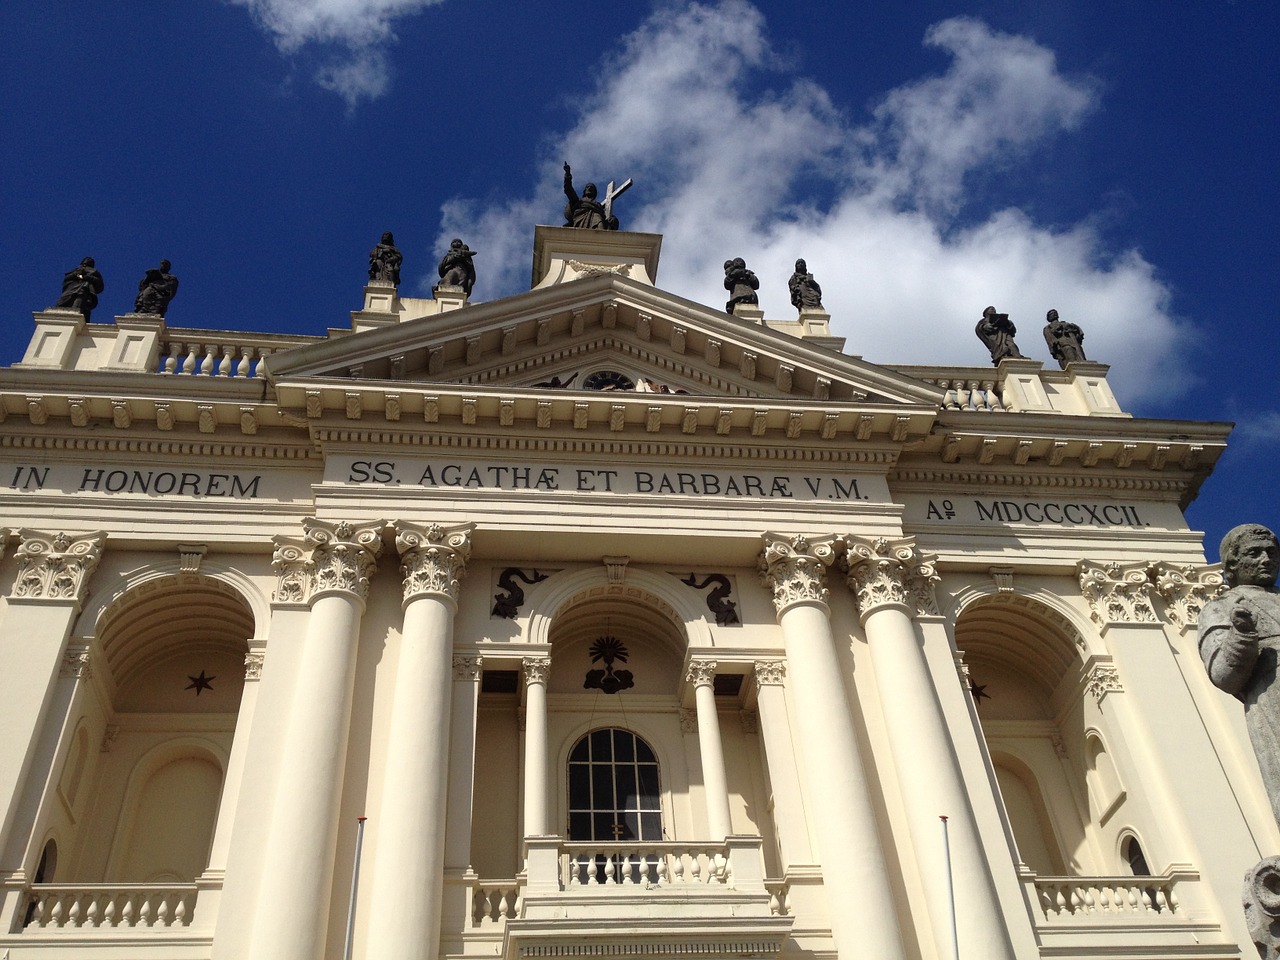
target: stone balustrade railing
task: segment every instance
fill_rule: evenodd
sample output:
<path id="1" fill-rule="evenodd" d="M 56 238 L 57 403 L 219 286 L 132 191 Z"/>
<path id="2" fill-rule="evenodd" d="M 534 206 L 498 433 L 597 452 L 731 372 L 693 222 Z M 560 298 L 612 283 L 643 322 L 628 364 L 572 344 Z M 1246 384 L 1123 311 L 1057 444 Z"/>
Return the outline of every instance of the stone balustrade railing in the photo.
<path id="1" fill-rule="evenodd" d="M 191 924 L 197 893 L 197 885 L 155 885 L 99 884 L 87 885 L 33 884 L 30 888 L 31 901 L 24 927 L 45 932 L 91 928 L 169 928 L 186 927 Z"/>
<path id="2" fill-rule="evenodd" d="M 518 916 L 521 889 L 518 880 L 481 880 L 476 881 L 472 889 L 472 927 L 480 928 L 504 924 L 507 919 Z"/>
<path id="3" fill-rule="evenodd" d="M 244 378 L 261 378 L 266 375 L 262 361 L 275 352 L 312 341 L 318 338 L 256 337 L 243 334 L 230 335 L 216 331 L 177 328 L 167 330 L 159 345 L 159 359 L 157 372 L 164 374 L 210 376 Z"/>
<path id="4" fill-rule="evenodd" d="M 1182 918 L 1181 905 L 1177 893 L 1177 880 L 1174 876 L 1144 877 L 1037 877 L 1033 878 L 1035 897 L 1048 923 L 1078 921 L 1097 922 L 1110 917 L 1131 921 L 1141 916 L 1145 921 L 1159 920 L 1172 921 Z"/>
<path id="5" fill-rule="evenodd" d="M 723 844 L 690 844 L 671 842 L 595 842 L 591 843 L 564 843 L 561 855 L 561 882 L 565 889 L 596 884 L 629 884 L 647 887 L 713 883 L 725 885 L 729 876 L 729 863 Z"/>

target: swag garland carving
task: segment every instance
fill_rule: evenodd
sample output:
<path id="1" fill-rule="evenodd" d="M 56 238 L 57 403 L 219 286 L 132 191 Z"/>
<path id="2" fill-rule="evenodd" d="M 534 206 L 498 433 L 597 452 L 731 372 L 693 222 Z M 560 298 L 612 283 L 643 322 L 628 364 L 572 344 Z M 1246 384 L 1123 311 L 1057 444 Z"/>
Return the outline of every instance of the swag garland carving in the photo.
<path id="1" fill-rule="evenodd" d="M 804 602 L 828 603 L 829 591 L 825 583 L 825 572 L 835 559 L 835 547 L 839 540 L 833 536 L 810 537 L 800 536 L 788 537 L 767 532 L 764 536 L 765 547 L 758 561 L 761 583 L 772 590 L 776 612 L 780 615 L 793 604 Z"/>
<path id="2" fill-rule="evenodd" d="M 456 605 L 460 589 L 460 580 L 464 573 L 471 547 L 470 535 L 475 525 L 470 523 L 447 526 L 436 524 L 425 527 L 406 522 L 397 522 L 396 527 L 396 545 L 402 560 L 400 571 L 403 578 L 405 603 L 424 596 L 433 596 Z"/>
<path id="3" fill-rule="evenodd" d="M 904 608 L 910 616 L 939 613 L 933 588 L 940 578 L 935 570 L 935 558 L 919 554 L 914 538 L 878 538 L 871 540 L 849 535 L 845 540 L 846 549 L 847 581 L 857 600 L 860 616 L 864 619 L 877 609 L 890 605 Z"/>
<path id="4" fill-rule="evenodd" d="M 69 600 L 79 603 L 83 600 L 87 580 L 99 562 L 107 535 L 104 531 L 79 537 L 64 533 L 48 534 L 22 528 L 18 532 L 21 539 L 16 555 L 19 561 L 19 569 L 12 593 L 13 598 L 48 600 Z"/>

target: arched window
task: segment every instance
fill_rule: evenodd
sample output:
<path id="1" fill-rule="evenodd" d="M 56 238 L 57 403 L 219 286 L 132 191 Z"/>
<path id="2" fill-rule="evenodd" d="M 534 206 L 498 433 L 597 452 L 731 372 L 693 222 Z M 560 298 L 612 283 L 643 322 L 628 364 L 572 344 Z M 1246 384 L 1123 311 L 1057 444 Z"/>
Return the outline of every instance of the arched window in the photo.
<path id="1" fill-rule="evenodd" d="M 624 729 L 606 728 L 587 733 L 572 749 L 568 762 L 569 841 L 657 841 L 663 838 L 659 768 L 655 753 L 644 740 Z"/>

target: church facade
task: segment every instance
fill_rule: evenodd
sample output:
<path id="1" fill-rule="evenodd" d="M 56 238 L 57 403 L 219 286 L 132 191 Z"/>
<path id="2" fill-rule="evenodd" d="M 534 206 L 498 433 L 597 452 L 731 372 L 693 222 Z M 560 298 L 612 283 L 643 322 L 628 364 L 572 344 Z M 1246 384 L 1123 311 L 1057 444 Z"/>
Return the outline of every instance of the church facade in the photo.
<path id="1" fill-rule="evenodd" d="M 91 324 L 74 310 L 39 311 L 26 357 L 0 372 L 0 665 L 0 956 L 8 960 L 337 960 L 618 957 L 1031 958 L 1223 958 L 1255 955 L 1239 904 L 1243 872 L 1280 845 L 1236 702 L 1211 687 L 1196 652 L 1196 616 L 1223 583 L 1182 514 L 1226 445 L 1226 424 L 1138 419 L 1119 408 L 1102 363 L 1004 359 L 995 367 L 884 366 L 845 353 L 820 307 L 778 320 L 743 302 L 730 314 L 658 288 L 658 235 L 538 226 L 530 291 L 484 304 L 447 285 L 427 301 L 372 281 L 349 328 L 310 338 L 175 327 L 144 313 Z"/>

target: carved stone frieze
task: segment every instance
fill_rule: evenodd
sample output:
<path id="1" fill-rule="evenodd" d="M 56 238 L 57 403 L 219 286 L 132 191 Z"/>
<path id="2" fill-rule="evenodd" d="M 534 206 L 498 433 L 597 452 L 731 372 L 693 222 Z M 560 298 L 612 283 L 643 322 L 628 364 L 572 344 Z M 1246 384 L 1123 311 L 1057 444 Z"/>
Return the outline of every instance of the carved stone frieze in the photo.
<path id="1" fill-rule="evenodd" d="M 1109 662 L 1095 661 L 1087 670 L 1084 689 L 1099 705 L 1107 693 L 1116 692 L 1124 692 L 1117 668 Z"/>
<path id="2" fill-rule="evenodd" d="M 1121 564 L 1116 562 L 1101 564 L 1082 559 L 1077 568 L 1081 592 L 1090 605 L 1092 618 L 1101 626 L 1122 623 L 1157 623 L 1158 619 L 1153 604 L 1153 598 L 1156 588 L 1150 577 L 1150 563 Z"/>
<path id="3" fill-rule="evenodd" d="M 432 596 L 456 604 L 459 595 L 460 583 L 471 548 L 471 533 L 475 525 L 470 523 L 446 526 L 436 524 L 426 527 L 400 521 L 395 524 L 396 545 L 402 559 L 400 571 L 404 579 L 404 603 L 426 596 Z"/>
<path id="4" fill-rule="evenodd" d="M 453 656 L 452 661 L 453 681 L 477 682 L 481 679 L 483 671 L 483 658 L 476 656 Z"/>
<path id="5" fill-rule="evenodd" d="M 1203 565 L 1176 565 L 1161 561 L 1153 567 L 1152 576 L 1157 590 L 1165 601 L 1168 618 L 1178 627 L 1193 628 L 1197 626 L 1199 616 L 1205 605 L 1223 593 L 1227 588 L 1224 578 L 1221 564 Z"/>
<path id="6" fill-rule="evenodd" d="M 107 535 L 104 531 L 86 535 L 72 535 L 64 533 L 49 534 L 22 528 L 18 532 L 21 542 L 16 551 L 20 566 L 11 597 L 34 600 L 83 602 L 87 580 L 99 562 Z"/>
<path id="7" fill-rule="evenodd" d="M 548 681 L 551 667 L 551 657 L 526 657 L 522 658 L 523 678 L 526 686 L 537 683 L 546 685 Z"/>
<path id="8" fill-rule="evenodd" d="M 779 616 L 792 605 L 804 602 L 827 604 L 829 591 L 825 583 L 825 572 L 835 559 L 835 546 L 839 541 L 837 537 L 828 535 L 818 537 L 786 536 L 767 532 L 764 536 L 764 548 L 758 563 L 762 584 L 772 590 L 775 608 Z"/>
<path id="9" fill-rule="evenodd" d="M 754 664 L 754 677 L 757 688 L 770 685 L 775 686 L 783 686 L 785 678 L 785 660 L 756 660 Z"/>
<path id="10" fill-rule="evenodd" d="M 860 616 L 864 619 L 877 609 L 886 606 L 902 607 L 910 616 L 939 613 L 933 588 L 939 579 L 934 566 L 934 558 L 918 553 L 914 538 L 878 538 L 871 540 L 850 535 L 845 540 L 846 548 L 847 582 L 856 595 Z"/>
<path id="11" fill-rule="evenodd" d="M 690 661 L 686 674 L 686 683 L 692 683 L 695 687 L 702 686 L 709 686 L 713 684 L 718 661 L 706 659 L 695 659 Z"/>

